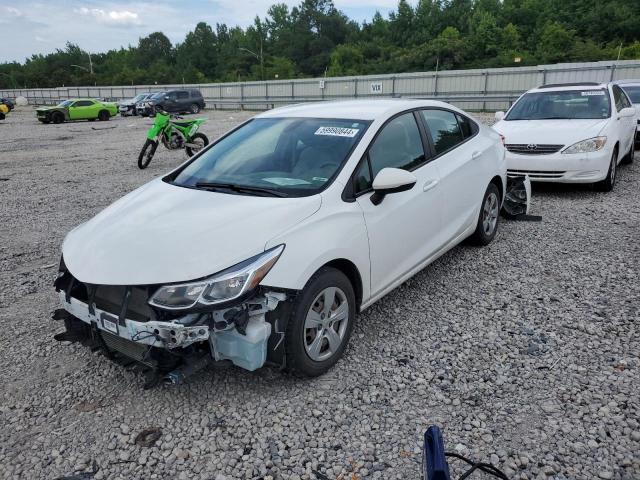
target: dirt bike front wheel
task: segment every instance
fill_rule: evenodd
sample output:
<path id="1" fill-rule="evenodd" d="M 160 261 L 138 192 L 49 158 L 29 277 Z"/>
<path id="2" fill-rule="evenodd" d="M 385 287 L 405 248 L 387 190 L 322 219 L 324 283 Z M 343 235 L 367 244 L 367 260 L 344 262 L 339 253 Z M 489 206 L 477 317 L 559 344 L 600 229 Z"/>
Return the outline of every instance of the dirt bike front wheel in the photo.
<path id="1" fill-rule="evenodd" d="M 158 142 L 153 140 L 147 139 L 139 155 L 138 160 L 138 165 L 139 169 L 146 169 L 154 155 L 158 145 Z"/>
<path id="2" fill-rule="evenodd" d="M 200 133 L 195 133 L 192 138 L 190 142 L 185 146 L 185 150 L 189 157 L 193 156 L 207 146 L 209 142 L 208 138 L 204 134 Z"/>

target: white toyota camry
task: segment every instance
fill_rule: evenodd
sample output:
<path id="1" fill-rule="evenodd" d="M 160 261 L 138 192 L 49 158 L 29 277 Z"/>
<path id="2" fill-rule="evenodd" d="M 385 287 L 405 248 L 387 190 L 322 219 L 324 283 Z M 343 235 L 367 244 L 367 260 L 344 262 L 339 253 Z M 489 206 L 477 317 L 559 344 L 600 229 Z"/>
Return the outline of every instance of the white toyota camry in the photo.
<path id="1" fill-rule="evenodd" d="M 231 131 L 172 172 L 133 191 L 69 233 L 63 243 L 61 264 L 56 285 L 63 306 L 53 316 L 65 320 L 66 331 L 56 337 L 61 340 L 78 340 L 101 348 L 114 358 L 140 362 L 174 383 L 209 362 L 226 360 L 251 371 L 269 362 L 308 376 L 320 375 L 342 356 L 357 314 L 466 238 L 485 246 L 495 237 L 506 183 L 505 151 L 498 134 L 455 107 L 441 102 L 397 99 L 333 102 L 285 107 L 261 114 Z"/>
<path id="2" fill-rule="evenodd" d="M 571 84 L 547 85 L 528 91 L 517 100 L 507 113 L 497 112 L 496 117 L 499 121 L 492 127 L 504 136 L 507 150 L 507 163 L 509 174 L 528 175 L 532 181 L 575 183 L 596 183 L 601 190 L 608 191 L 614 187 L 618 163 L 631 161 L 634 155 L 635 111 L 627 95 L 619 86 L 612 84 L 581 83 Z"/>

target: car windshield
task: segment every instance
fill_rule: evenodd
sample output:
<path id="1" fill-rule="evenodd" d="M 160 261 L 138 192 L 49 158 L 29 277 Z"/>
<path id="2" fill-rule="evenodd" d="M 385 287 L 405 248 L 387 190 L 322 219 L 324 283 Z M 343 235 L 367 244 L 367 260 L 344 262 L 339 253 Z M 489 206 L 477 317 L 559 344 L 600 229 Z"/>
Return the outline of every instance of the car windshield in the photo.
<path id="1" fill-rule="evenodd" d="M 339 171 L 346 158 L 365 132 L 370 123 L 361 120 L 307 118 L 258 118 L 245 124 L 218 142 L 172 177 L 173 184 L 187 187 L 209 189 L 234 193 L 276 196 L 307 196 L 321 191 Z"/>
<path id="2" fill-rule="evenodd" d="M 154 100 L 162 98 L 165 94 L 165 92 L 157 92 L 159 93 L 152 94 L 149 98 L 149 99 Z"/>
<path id="3" fill-rule="evenodd" d="M 640 86 L 622 86 L 623 90 L 626 92 L 630 99 L 633 104 L 640 104 Z"/>
<path id="4" fill-rule="evenodd" d="M 148 94 L 138 94 L 137 96 L 133 98 L 133 102 L 137 102 L 143 100 L 146 96 Z"/>
<path id="5" fill-rule="evenodd" d="M 67 100 L 62 102 L 57 105 L 59 107 L 66 107 L 72 104 L 73 102 L 73 100 Z"/>
<path id="6" fill-rule="evenodd" d="M 609 96 L 605 90 L 591 90 L 552 91 L 528 93 L 519 99 L 506 116 L 504 120 L 535 120 L 558 119 L 601 119 L 610 117 L 610 105 Z"/>

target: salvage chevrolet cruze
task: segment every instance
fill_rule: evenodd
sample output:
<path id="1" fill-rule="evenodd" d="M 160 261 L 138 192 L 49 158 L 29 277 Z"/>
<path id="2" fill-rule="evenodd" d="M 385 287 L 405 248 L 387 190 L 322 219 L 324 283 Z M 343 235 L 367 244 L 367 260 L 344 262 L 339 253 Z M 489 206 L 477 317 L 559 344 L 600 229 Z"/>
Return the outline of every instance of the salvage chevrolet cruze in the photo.
<path id="1" fill-rule="evenodd" d="M 616 182 L 617 166 L 621 163 L 630 163 L 634 157 L 635 111 L 627 95 L 617 84 L 580 83 L 574 84 L 545 85 L 529 91 L 519 98 L 506 114 L 499 112 L 495 115 L 499 121 L 492 127 L 505 137 L 507 152 L 507 167 L 510 175 L 528 175 L 531 180 L 536 181 L 571 183 L 592 183 L 605 192 L 612 190 Z"/>
<path id="2" fill-rule="evenodd" d="M 146 365 L 155 376 L 176 382 L 210 362 L 227 361 L 252 371 L 268 362 L 309 377 L 323 373 L 341 357 L 350 338 L 356 315 L 467 237 L 480 246 L 490 243 L 496 234 L 506 182 L 505 152 L 499 135 L 456 108 L 442 102 L 411 100 L 366 100 L 291 106 L 263 113 L 231 131 L 172 172 L 137 189 L 69 233 L 64 242 L 56 286 L 63 307 L 53 315 L 65 321 L 66 330 L 57 339 L 79 341 L 101 348 L 112 358 Z"/>

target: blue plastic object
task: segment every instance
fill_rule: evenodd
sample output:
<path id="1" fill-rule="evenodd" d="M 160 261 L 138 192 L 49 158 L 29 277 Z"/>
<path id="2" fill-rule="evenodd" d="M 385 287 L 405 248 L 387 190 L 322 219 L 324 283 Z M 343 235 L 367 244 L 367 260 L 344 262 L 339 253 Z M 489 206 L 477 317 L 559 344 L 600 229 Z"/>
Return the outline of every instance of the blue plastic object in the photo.
<path id="1" fill-rule="evenodd" d="M 448 464 L 446 460 L 445 453 L 444 443 L 441 431 L 438 426 L 434 425 L 428 428 L 424 435 L 423 458 L 423 478 L 426 480 L 450 480 L 450 473 Z"/>

